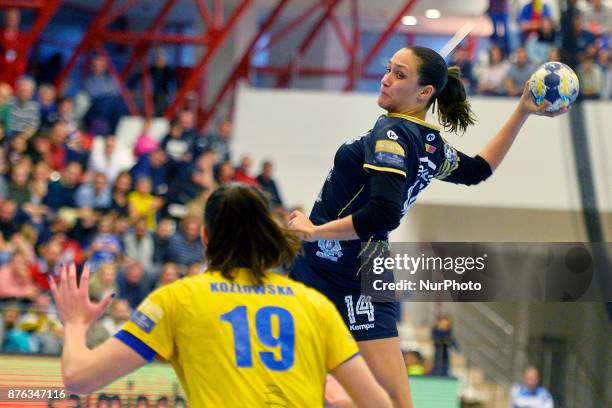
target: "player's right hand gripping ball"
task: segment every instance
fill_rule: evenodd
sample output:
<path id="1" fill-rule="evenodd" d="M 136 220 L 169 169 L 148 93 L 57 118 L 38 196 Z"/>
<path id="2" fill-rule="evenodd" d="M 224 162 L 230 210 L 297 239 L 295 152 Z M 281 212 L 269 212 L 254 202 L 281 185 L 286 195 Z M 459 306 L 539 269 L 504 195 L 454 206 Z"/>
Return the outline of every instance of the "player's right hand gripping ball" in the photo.
<path id="1" fill-rule="evenodd" d="M 530 96 L 537 105 L 542 105 L 546 99 L 550 104 L 545 110 L 549 112 L 554 112 L 560 109 L 568 107 L 575 101 L 579 93 L 579 82 L 576 73 L 568 66 L 559 62 L 546 62 L 539 67 L 532 75 L 529 80 Z"/>

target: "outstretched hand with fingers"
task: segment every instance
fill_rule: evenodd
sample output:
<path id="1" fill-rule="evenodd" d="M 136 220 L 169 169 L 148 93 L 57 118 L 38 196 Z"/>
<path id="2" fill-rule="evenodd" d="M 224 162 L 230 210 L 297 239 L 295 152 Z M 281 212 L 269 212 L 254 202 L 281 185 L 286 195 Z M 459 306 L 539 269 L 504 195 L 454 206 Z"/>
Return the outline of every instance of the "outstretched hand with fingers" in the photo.
<path id="1" fill-rule="evenodd" d="M 90 269 L 87 264 L 84 266 L 79 285 L 77 282 L 77 276 L 76 267 L 73 262 L 70 266 L 62 265 L 59 283 L 57 284 L 53 278 L 50 278 L 50 285 L 52 293 L 60 319 L 64 325 L 75 324 L 84 325 L 88 327 L 99 318 L 114 296 L 114 294 L 108 294 L 98 303 L 91 302 L 89 296 L 89 281 Z"/>
<path id="2" fill-rule="evenodd" d="M 316 240 L 313 236 L 314 229 L 314 225 L 307 216 L 298 210 L 294 210 L 290 215 L 288 225 L 290 229 L 294 231 L 299 235 L 302 240 L 311 242 Z"/>
<path id="3" fill-rule="evenodd" d="M 526 81 L 524 87 L 519 104 L 521 111 L 525 114 L 534 114 L 542 116 L 555 117 L 565 113 L 570 109 L 569 107 L 563 108 L 558 110 L 554 112 L 549 112 L 545 110 L 550 104 L 546 99 L 542 105 L 537 105 L 532 99 L 530 95 L 529 82 L 530 81 Z"/>

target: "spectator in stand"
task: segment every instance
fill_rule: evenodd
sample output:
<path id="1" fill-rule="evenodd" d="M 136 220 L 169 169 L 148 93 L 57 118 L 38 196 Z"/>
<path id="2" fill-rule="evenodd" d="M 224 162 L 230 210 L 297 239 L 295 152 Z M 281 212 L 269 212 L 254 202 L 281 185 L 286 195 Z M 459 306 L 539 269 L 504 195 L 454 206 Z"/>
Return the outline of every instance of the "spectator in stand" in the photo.
<path id="1" fill-rule="evenodd" d="M 59 98 L 57 102 L 58 118 L 59 122 L 63 123 L 66 128 L 69 135 L 73 135 L 74 133 L 78 132 L 78 125 L 75 117 L 74 108 L 74 101 L 70 98 L 65 96 Z"/>
<path id="2" fill-rule="evenodd" d="M 487 12 L 491 20 L 492 26 L 492 34 L 490 38 L 492 44 L 500 46 L 507 55 L 510 51 L 509 42 L 509 13 L 508 0 L 489 0 L 489 6 Z M 450 64 L 451 66 L 455 64 Z"/>
<path id="3" fill-rule="evenodd" d="M 534 367 L 527 367 L 523 373 L 521 382 L 516 384 L 510 390 L 511 408 L 521 408 L 525 407 L 532 408 L 553 408 L 554 404 L 553 399 L 549 391 L 544 387 L 538 384 L 540 381 L 538 369 Z"/>
<path id="4" fill-rule="evenodd" d="M 159 270 L 164 262 L 168 261 L 168 255 L 167 255 L 170 239 L 174 232 L 174 224 L 172 220 L 168 218 L 162 218 L 159 222 L 153 236 L 154 246 L 153 262 L 156 270 Z"/>
<path id="5" fill-rule="evenodd" d="M 102 55 L 97 55 L 92 59 L 91 66 L 91 72 L 85 80 L 83 88 L 85 92 L 90 98 L 90 107 L 84 118 L 88 132 L 95 134 L 112 134 L 124 109 L 124 105 L 120 95 L 119 88 L 111 76 L 107 72 L 108 67 L 106 59 Z"/>
<path id="6" fill-rule="evenodd" d="M 239 166 L 235 168 L 234 175 L 234 180 L 237 182 L 246 184 L 254 186 L 258 186 L 257 179 L 251 175 L 251 157 L 245 154 L 241 159 Z"/>
<path id="7" fill-rule="evenodd" d="M 161 142 L 161 146 L 166 153 L 168 160 L 168 179 L 173 179 L 180 176 L 183 172 L 183 169 L 188 166 L 191 160 L 192 141 L 187 139 L 187 134 L 184 134 L 180 123 L 178 120 L 170 123 L 170 128 L 169 132 Z"/>
<path id="8" fill-rule="evenodd" d="M 202 225 L 201 221 L 197 218 L 189 216 L 181 219 L 181 228 L 170 238 L 165 261 L 172 262 L 182 266 L 187 266 L 196 263 L 204 261 L 204 248 L 200 237 L 200 233 Z"/>
<path id="9" fill-rule="evenodd" d="M 60 322 L 53 308 L 50 295 L 46 293 L 41 293 L 36 296 L 33 306 L 21 317 L 17 324 L 20 330 L 30 333 L 31 345 L 33 353 L 58 355 L 61 351 L 63 332 Z"/>
<path id="10" fill-rule="evenodd" d="M 43 201 L 44 205 L 48 206 L 51 210 L 56 211 L 63 207 L 76 207 L 76 192 L 80 184 L 82 173 L 82 168 L 80 164 L 76 162 L 69 162 L 62 172 L 60 180 L 52 182 L 48 184 L 48 191 Z"/>
<path id="11" fill-rule="evenodd" d="M 536 35 L 541 28 L 543 19 L 551 19 L 552 17 L 549 5 L 547 4 L 545 0 L 532 0 L 525 4 L 518 15 L 518 23 L 520 31 L 520 36 L 521 44 L 525 44 L 526 40 L 532 35 Z"/>
<path id="12" fill-rule="evenodd" d="M 26 299 L 32 301 L 38 295 L 39 291 L 32 278 L 28 266 L 27 258 L 19 251 L 13 251 L 9 263 L 0 267 L 0 299 Z"/>
<path id="13" fill-rule="evenodd" d="M 26 50 L 24 48 L 24 43 L 23 35 L 19 32 L 19 27 L 21 19 L 20 12 L 17 8 L 11 8 L 5 11 L 4 19 L 4 23 L 0 31 L 0 68 L 0 82 L 5 82 L 13 86 L 18 78 L 25 73 L 27 62 Z"/>
<path id="14" fill-rule="evenodd" d="M 525 83 L 531 76 L 535 68 L 528 59 L 527 50 L 523 47 L 519 47 L 516 52 L 515 59 L 508 72 L 506 80 L 506 90 L 508 95 L 513 96 L 519 96 L 522 94 Z"/>
<path id="15" fill-rule="evenodd" d="M 67 264 L 74 263 L 78 265 L 82 264 L 84 260 L 84 253 L 79 242 L 72 238 L 70 234 L 76 223 L 77 215 L 75 210 L 67 208 L 63 208 L 58 213 L 57 217 L 53 222 L 50 229 L 53 234 L 50 239 L 60 244 L 61 248 L 61 255 L 60 259 L 61 263 Z"/>
<path id="16" fill-rule="evenodd" d="M 147 226 L 150 230 L 154 230 L 156 225 L 157 219 L 156 219 L 158 210 L 163 206 L 163 200 L 159 197 L 157 197 L 152 194 L 152 183 L 150 177 L 142 176 L 136 180 L 135 187 L 135 191 L 130 192 L 127 197 L 128 199 L 128 211 L 130 219 L 135 220 L 141 217 L 145 217 L 147 221 Z"/>
<path id="17" fill-rule="evenodd" d="M 9 148 L 7 154 L 7 163 L 6 163 L 9 167 L 18 165 L 18 164 L 27 162 L 31 161 L 28 155 L 27 146 L 27 140 L 25 134 L 17 134 L 10 139 L 9 144 Z"/>
<path id="18" fill-rule="evenodd" d="M 492 46 L 489 53 L 489 64 L 481 68 L 478 80 L 478 93 L 481 94 L 495 96 L 505 95 L 505 86 L 504 82 L 510 67 L 510 62 L 505 57 L 500 47 L 496 46 Z"/>
<path id="19" fill-rule="evenodd" d="M 434 355 L 434 364 L 432 374 L 440 376 L 449 376 L 450 360 L 449 355 L 451 347 L 452 348 L 458 349 L 458 344 L 452 334 L 452 324 L 449 318 L 445 316 L 440 316 L 437 321 L 436 324 L 432 330 L 432 338 L 435 350 Z"/>
<path id="20" fill-rule="evenodd" d="M 117 267 L 115 263 L 107 262 L 100 265 L 97 272 L 91 277 L 89 287 L 90 295 L 93 300 L 100 301 L 110 293 L 119 293 L 117 282 Z"/>
<path id="21" fill-rule="evenodd" d="M 263 161 L 261 173 L 257 178 L 257 181 L 260 186 L 269 196 L 272 203 L 275 207 L 283 207 L 283 202 L 279 191 L 275 181 L 273 178 L 273 165 L 271 161 Z"/>
<path id="22" fill-rule="evenodd" d="M 30 199 L 31 203 L 37 205 L 41 205 L 45 196 L 46 196 L 48 189 L 48 185 L 51 173 L 51 170 L 46 161 L 40 161 L 34 165 L 31 178 L 29 182 L 30 195 Z"/>
<path id="23" fill-rule="evenodd" d="M 584 16 L 587 29 L 596 36 L 599 37 L 605 36 L 609 34 L 612 27 L 612 9 L 603 0 L 590 0 L 589 4 L 584 13 Z"/>
<path id="24" fill-rule="evenodd" d="M 107 215 L 101 218 L 98 224 L 97 231 L 90 246 L 86 250 L 85 254 L 88 259 L 92 269 L 92 271 L 97 271 L 100 264 L 111 262 L 116 262 L 120 260 L 123 255 L 123 246 L 120 238 L 113 231 L 113 227 L 114 217 Z"/>
<path id="25" fill-rule="evenodd" d="M 105 212 L 111 209 L 112 201 L 111 189 L 104 172 L 98 172 L 93 174 L 92 179 L 87 182 L 82 184 L 77 190 L 75 199 L 77 207 L 84 208 L 91 208 L 97 211 Z"/>
<path id="26" fill-rule="evenodd" d="M 51 129 L 48 140 L 48 144 L 45 136 L 41 135 L 35 138 L 37 142 L 37 150 L 50 164 L 53 170 L 60 171 L 64 169 L 67 163 L 68 151 L 66 143 L 69 134 L 66 127 L 62 122 L 57 122 Z"/>
<path id="27" fill-rule="evenodd" d="M 33 99 L 36 88 L 36 83 L 30 76 L 22 76 L 17 80 L 15 96 L 9 103 L 9 109 L 8 124 L 5 129 L 9 139 L 18 134 L 22 134 L 27 140 L 35 134 L 40 125 L 40 105 Z"/>
<path id="28" fill-rule="evenodd" d="M 149 231 L 146 217 L 140 217 L 135 220 L 134 227 L 124 235 L 123 240 L 125 247 L 125 255 L 132 259 L 137 259 L 141 262 L 147 276 L 149 277 L 155 274 L 155 270 L 153 262 L 154 252 L 155 247 L 152 235 Z"/>
<path id="29" fill-rule="evenodd" d="M 164 286 L 173 282 L 180 278 L 179 273 L 179 267 L 175 264 L 170 262 L 163 265 L 161 271 L 158 284 L 157 283 L 157 288 Z"/>
<path id="30" fill-rule="evenodd" d="M 9 121 L 10 107 L 9 103 L 12 99 L 13 93 L 12 87 L 7 83 L 3 82 L 0 82 L 0 128 L 2 128 L 2 137 L 0 137 L 0 142 L 4 143 L 5 137 L 5 132 Z"/>
<path id="31" fill-rule="evenodd" d="M 595 45 L 596 38 L 594 34 L 587 30 L 584 26 L 584 17 L 579 14 L 574 17 L 574 28 L 576 45 L 576 49 L 579 55 L 586 53 L 589 47 L 594 47 L 595 52 L 597 49 L 597 45 Z M 591 51 L 591 57 L 593 52 Z"/>
<path id="32" fill-rule="evenodd" d="M 553 21 L 549 19 L 544 19 L 537 36 L 533 36 L 526 42 L 525 46 L 528 55 L 528 59 L 535 65 L 540 65 L 547 61 L 551 61 L 547 57 L 551 49 L 558 46 L 558 41 Z M 557 59 L 553 61 L 559 61 L 559 57 Z"/>
<path id="33" fill-rule="evenodd" d="M 224 119 L 219 124 L 216 132 L 208 133 L 197 139 L 195 147 L 196 155 L 206 151 L 211 150 L 215 152 L 220 161 L 227 161 L 231 160 L 230 148 L 229 144 L 230 144 L 232 128 L 232 123 L 228 119 Z"/>
<path id="34" fill-rule="evenodd" d="M 143 127 L 141 133 L 138 137 L 134 146 L 133 153 L 136 159 L 140 159 L 141 157 L 150 153 L 156 149 L 159 144 L 157 140 L 155 140 L 151 134 L 151 126 L 152 122 L 151 118 L 145 118 L 143 121 Z"/>
<path id="35" fill-rule="evenodd" d="M 18 323 L 21 313 L 21 308 L 18 302 L 11 302 L 0 308 L 0 312 L 2 315 L 0 319 L 0 323 L 2 327 L 0 330 L 3 334 L 0 338 L 0 350 L 6 353 L 27 353 L 31 352 L 30 337 L 29 333 L 19 330 Z"/>
<path id="36" fill-rule="evenodd" d="M 27 222 L 27 214 L 17 206 L 16 202 L 12 199 L 8 199 L 0 202 L 0 231 L 6 239 L 10 239 L 10 237 L 17 233 L 25 222 Z"/>
<path id="37" fill-rule="evenodd" d="M 604 79 L 603 80 L 603 86 L 601 94 L 601 99 L 605 100 L 609 100 L 612 96 L 612 66 L 611 68 L 612 61 L 608 57 L 608 62 L 606 66 Z"/>
<path id="38" fill-rule="evenodd" d="M 128 195 L 131 190 L 132 184 L 132 178 L 129 172 L 123 171 L 118 174 L 118 175 L 115 181 L 112 192 L 112 198 L 111 211 L 115 212 L 116 214 L 121 216 L 129 214 L 128 205 Z"/>
<path id="39" fill-rule="evenodd" d="M 220 163 L 217 169 L 217 182 L 219 186 L 225 186 L 235 182 L 234 176 L 234 172 L 235 172 L 233 167 L 229 161 L 225 161 Z"/>
<path id="40" fill-rule="evenodd" d="M 54 124 L 59 121 L 59 115 L 56 103 L 57 92 L 54 86 L 50 84 L 41 84 L 38 89 L 38 101 L 40 108 L 40 132 L 47 132 L 51 127 Z"/>
<path id="41" fill-rule="evenodd" d="M 458 66 L 461 71 L 461 79 L 467 92 L 470 94 L 472 93 L 475 85 L 473 74 L 473 70 L 472 63 L 470 59 L 469 52 L 468 48 L 465 45 L 461 44 L 456 48 L 451 61 L 448 66 Z"/>
<path id="42" fill-rule="evenodd" d="M 604 87 L 604 76 L 601 67 L 597 64 L 595 62 L 592 57 L 584 56 L 579 66 L 577 72 L 580 84 L 580 97 L 584 99 L 595 99 L 599 98 Z"/>
<path id="43" fill-rule="evenodd" d="M 415 350 L 410 350 L 412 351 L 408 351 L 404 354 L 404 358 L 407 370 L 407 374 L 410 376 L 418 376 L 426 374 L 423 357 L 420 352 Z"/>
<path id="44" fill-rule="evenodd" d="M 98 141 L 103 143 L 94 143 L 89 160 L 88 168 L 88 172 L 100 172 L 105 173 L 109 182 L 113 183 L 115 179 L 122 170 L 124 170 L 121 155 L 119 151 L 116 147 L 116 139 L 114 135 L 110 135 L 104 138 L 99 138 Z"/>
<path id="45" fill-rule="evenodd" d="M 137 162 L 130 170 L 130 174 L 134 180 L 144 176 L 146 177 L 150 177 L 152 182 L 153 194 L 159 196 L 165 196 L 168 192 L 167 176 L 168 170 L 168 165 L 165 151 L 160 146 L 152 151 L 140 157 Z"/>
<path id="46" fill-rule="evenodd" d="M 153 87 L 153 100 L 155 115 L 159 117 L 162 116 L 168 106 L 171 93 L 175 85 L 175 74 L 173 69 L 167 65 L 165 52 L 160 48 L 155 54 L 153 63 L 149 69 L 150 71 Z"/>
<path id="47" fill-rule="evenodd" d="M 26 162 L 22 162 L 12 167 L 10 174 L 10 177 L 8 185 L 8 191 L 9 197 L 11 197 L 20 208 L 25 204 L 30 202 L 31 198 L 30 189 L 28 183 L 30 175 L 30 164 Z"/>
<path id="48" fill-rule="evenodd" d="M 145 279 L 145 273 L 141 263 L 133 261 L 126 266 L 125 271 L 118 275 L 119 298 L 127 300 L 131 308 L 134 309 L 142 302 L 149 292 Z"/>
<path id="49" fill-rule="evenodd" d="M 125 299 L 115 299 L 109 306 L 108 315 L 92 325 L 87 334 L 87 346 L 93 348 L 118 332 L 124 324 L 130 318 L 131 310 L 130 306 Z"/>

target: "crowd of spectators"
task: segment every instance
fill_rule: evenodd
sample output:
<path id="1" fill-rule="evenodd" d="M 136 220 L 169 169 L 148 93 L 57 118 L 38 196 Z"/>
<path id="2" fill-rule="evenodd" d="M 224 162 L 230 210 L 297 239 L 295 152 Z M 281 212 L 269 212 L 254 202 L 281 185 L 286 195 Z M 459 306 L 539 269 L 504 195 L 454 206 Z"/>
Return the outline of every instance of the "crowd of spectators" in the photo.
<path id="1" fill-rule="evenodd" d="M 121 142 L 123 135 L 115 133 L 120 118 L 125 112 L 117 85 L 109 74 L 105 58 L 95 55 L 79 89 L 88 96 L 88 108 L 80 115 L 75 101 L 48 83 L 37 84 L 33 77 L 21 75 L 13 81 L 0 82 L 0 266 L 0 351 L 7 352 L 59 354 L 63 335 L 49 295 L 48 275 L 58 274 L 62 265 L 74 263 L 80 268 L 87 262 L 91 268 L 90 292 L 93 299 L 100 299 L 109 292 L 118 294 L 105 316 L 88 333 L 89 345 L 98 344 L 116 331 L 151 290 L 185 277 L 201 273 L 207 265 L 200 236 L 205 199 L 219 186 L 237 181 L 260 186 L 269 196 L 281 219 L 286 213 L 274 179 L 272 162 L 265 162 L 259 175 L 252 172 L 250 156 L 241 157 L 236 167 L 232 161 L 230 146 L 232 128 L 230 120 L 221 120 L 214 131 L 203 133 L 198 129 L 193 109 L 181 109 L 169 125 L 169 132 L 160 139 L 152 136 L 152 119 L 144 119 L 140 134 L 127 154 Z M 15 37 L 5 33 L 19 26 L 19 12 L 12 10 L 5 12 L 4 47 Z M 163 68 L 163 54 L 157 53 L 155 60 L 161 82 L 167 81 L 168 71 Z M 0 78 L 10 77 L 23 67 L 0 64 Z M 156 96 L 156 109 L 161 110 L 170 90 L 162 88 Z"/>
<path id="2" fill-rule="evenodd" d="M 509 7 L 511 2 L 507 0 L 490 0 L 488 12 L 493 30 L 487 46 L 488 54 L 482 55 L 465 45 L 460 45 L 450 57 L 450 64 L 460 66 L 468 91 L 473 94 L 480 94 L 492 96 L 518 96 L 522 90 L 522 85 L 539 65 L 547 61 L 562 61 L 573 67 L 580 79 L 580 97 L 588 99 L 610 99 L 612 95 L 612 67 L 609 56 L 610 34 L 612 27 L 612 10 L 604 0 L 589 0 L 583 4 L 573 0 L 569 0 L 558 18 L 553 17 L 550 0 L 531 0 L 523 4 L 512 17 Z M 515 16 L 517 32 L 511 30 L 511 20 Z"/>

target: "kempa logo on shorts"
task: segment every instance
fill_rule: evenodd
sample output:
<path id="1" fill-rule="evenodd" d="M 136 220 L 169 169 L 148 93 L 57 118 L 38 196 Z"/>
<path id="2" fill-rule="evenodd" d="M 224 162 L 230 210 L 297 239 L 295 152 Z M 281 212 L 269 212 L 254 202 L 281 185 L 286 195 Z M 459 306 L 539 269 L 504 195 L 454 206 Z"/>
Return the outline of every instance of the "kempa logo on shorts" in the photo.
<path id="1" fill-rule="evenodd" d="M 387 137 L 392 140 L 397 140 L 398 138 L 397 134 L 392 130 L 389 130 L 387 133 Z"/>
<path id="2" fill-rule="evenodd" d="M 372 329 L 376 326 L 375 325 L 374 323 L 367 323 L 369 324 L 354 325 L 350 325 L 349 327 L 351 331 L 366 330 Z"/>
<path id="3" fill-rule="evenodd" d="M 435 138 L 435 134 L 431 133 L 430 133 L 426 135 L 426 140 L 430 142 L 434 140 Z"/>

